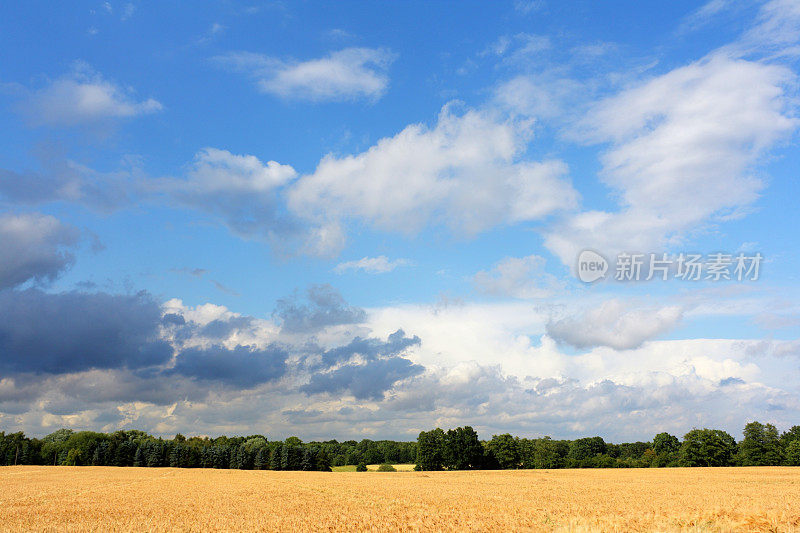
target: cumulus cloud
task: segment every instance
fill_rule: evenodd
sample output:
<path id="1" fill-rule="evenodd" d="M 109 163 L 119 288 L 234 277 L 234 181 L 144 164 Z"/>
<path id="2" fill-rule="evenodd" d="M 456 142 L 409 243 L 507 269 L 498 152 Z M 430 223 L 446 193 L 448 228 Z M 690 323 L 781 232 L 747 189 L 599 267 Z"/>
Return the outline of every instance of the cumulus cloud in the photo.
<path id="1" fill-rule="evenodd" d="M 413 439 L 421 428 L 472 424 L 483 436 L 506 431 L 533 436 L 546 434 L 566 438 L 596 434 L 618 441 L 625 439 L 644 440 L 663 430 L 681 434 L 696 425 L 712 425 L 737 433 L 745 421 L 769 411 L 778 427 L 790 426 L 800 409 L 795 393 L 785 387 L 786 375 L 797 375 L 796 348 L 791 341 L 760 341 L 717 339 L 655 340 L 624 352 L 602 345 L 582 354 L 564 354 L 546 334 L 536 344 L 528 337 L 542 335 L 548 316 L 528 304 L 473 304 L 438 308 L 410 306 L 373 310 L 363 326 L 369 333 L 359 338 L 325 338 L 324 347 L 307 343 L 311 337 L 286 337 L 286 372 L 281 371 L 282 352 L 272 350 L 282 334 L 272 321 L 244 316 L 212 304 L 188 308 L 172 300 L 163 306 L 163 322 L 174 323 L 169 330 L 193 323 L 198 332 L 216 321 L 237 323 L 237 327 L 213 332 L 227 337 L 211 339 L 200 335 L 176 344 L 167 332 L 163 336 L 176 346 L 175 366 L 186 355 L 187 366 L 171 372 L 169 362 L 159 370 L 96 369 L 57 375 L 14 375 L 0 380 L 0 423 L 7 428 L 41 435 L 61 426 L 107 430 L 138 428 L 169 436 L 176 433 L 245 434 L 256 424 L 274 437 L 297 434 L 306 439 L 319 438 L 381 437 Z M 425 339 L 424 343 L 396 329 L 400 325 Z M 243 375 L 250 365 L 255 364 L 253 379 Z M 228 356 L 234 364 L 219 368 Z M 273 354 L 260 361 L 261 352 Z"/>
<path id="2" fill-rule="evenodd" d="M 348 305 L 338 291 L 328 284 L 310 286 L 305 293 L 305 302 L 295 294 L 291 297 L 280 299 L 277 303 L 274 316 L 280 320 L 282 331 L 290 333 L 313 333 L 330 326 L 362 323 L 366 318 L 366 312 L 362 309 Z"/>
<path id="3" fill-rule="evenodd" d="M 530 74 L 517 76 L 500 84 L 495 91 L 493 103 L 499 107 L 510 112 L 543 119 L 554 119 L 566 113 L 569 107 L 585 93 L 586 87 L 581 83 L 575 80 L 550 74 Z"/>
<path id="4" fill-rule="evenodd" d="M 407 349 L 422 344 L 419 337 L 406 337 L 404 330 L 398 330 L 388 336 L 385 342 L 372 338 L 356 338 L 349 344 L 331 349 L 322 354 L 320 364 L 316 367 L 327 367 L 333 369 L 312 374 L 309 382 L 301 387 L 302 391 L 310 394 L 326 392 L 333 393 L 345 391 L 360 399 L 381 399 L 388 390 L 397 382 L 422 373 L 425 368 L 401 356 Z"/>
<path id="5" fill-rule="evenodd" d="M 658 336 L 675 327 L 684 314 L 679 306 L 670 306 L 652 309 L 633 309 L 623 301 L 615 299 L 606 301 L 596 308 L 588 310 L 579 316 L 567 317 L 551 321 L 547 325 L 547 333 L 554 339 L 581 349 L 599 346 L 606 346 L 619 350 L 637 348 L 645 342 Z"/>
<path id="6" fill-rule="evenodd" d="M 339 224 L 342 219 L 357 218 L 383 230 L 414 234 L 429 224 L 446 226 L 461 235 L 474 235 L 495 226 L 541 219 L 559 210 L 575 206 L 577 195 L 565 178 L 566 164 L 557 160 L 534 162 L 521 160 L 520 154 L 530 133 L 527 123 L 500 120 L 486 112 L 471 110 L 456 116 L 449 106 L 443 109 L 435 127 L 431 129 L 419 124 L 411 125 L 393 137 L 383 139 L 366 151 L 356 155 L 340 157 L 328 154 L 319 164 L 314 173 L 301 177 L 289 191 L 289 205 L 296 213 L 322 226 Z"/>
<path id="7" fill-rule="evenodd" d="M 384 49 L 358 48 L 347 48 L 333 53 L 325 57 L 300 62 L 283 60 L 263 55 L 246 52 L 236 52 L 216 57 L 217 62 L 235 70 L 246 74 L 255 79 L 260 90 L 285 98 L 319 101 L 336 101 L 362 99 L 376 100 L 384 94 L 390 82 L 386 71 L 396 56 L 389 51 Z"/>
<path id="8" fill-rule="evenodd" d="M 798 121 L 790 115 L 787 91 L 796 81 L 794 74 L 785 67 L 737 59 L 721 54 L 713 55 L 660 76 L 599 103 L 583 122 L 582 138 L 591 142 L 610 143 L 612 147 L 603 155 L 601 180 L 618 194 L 620 211 L 582 211 L 565 218 L 545 232 L 545 244 L 568 265 L 572 265 L 579 250 L 590 247 L 612 255 L 624 251 L 657 251 L 677 242 L 689 232 L 700 228 L 714 219 L 736 216 L 758 197 L 764 183 L 751 170 L 765 152 L 796 129 Z"/>
<path id="9" fill-rule="evenodd" d="M 55 80 L 39 90 L 33 91 L 22 104 L 22 108 L 34 125 L 59 126 L 73 126 L 81 124 L 94 123 L 111 119 L 128 118 L 157 112 L 163 109 L 162 104 L 155 99 L 137 100 L 131 89 L 123 87 L 105 79 L 100 74 L 93 72 L 87 65 L 79 64 L 73 73 Z"/>
<path id="10" fill-rule="evenodd" d="M 7 169 L 0 169 L 0 198 L 16 205 L 36 205 L 55 202 L 69 202 L 81 204 L 107 212 L 111 211 L 127 203 L 130 192 L 125 182 L 126 172 L 100 173 L 69 160 L 48 161 L 42 172 L 18 172 Z"/>
<path id="11" fill-rule="evenodd" d="M 155 191 L 165 194 L 187 206 L 218 217 L 230 230 L 242 237 L 267 239 L 274 243 L 293 231 L 293 223 L 283 212 L 277 195 L 280 188 L 290 182 L 297 174 L 291 166 L 271 161 L 264 163 L 253 155 L 240 155 L 214 148 L 205 148 L 197 153 L 185 179 L 163 179 L 154 184 Z"/>
<path id="12" fill-rule="evenodd" d="M 373 361 L 379 358 L 390 358 L 401 354 L 410 348 L 421 344 L 421 339 L 417 336 L 407 337 L 403 330 L 399 329 L 388 336 L 387 341 L 383 341 L 373 338 L 365 338 L 357 337 L 347 344 L 329 349 L 321 354 L 321 366 L 331 367 L 337 364 L 351 359 L 356 356 L 364 360 Z"/>
<path id="13" fill-rule="evenodd" d="M 169 372 L 200 380 L 218 382 L 237 387 L 248 388 L 280 378 L 287 372 L 286 360 L 289 354 L 281 347 L 273 345 L 265 349 L 238 345 L 231 350 L 219 345 L 213 345 L 207 348 L 191 348 L 184 350 L 177 356 L 175 366 Z"/>
<path id="14" fill-rule="evenodd" d="M 385 392 L 397 382 L 418 375 L 424 371 L 423 367 L 401 357 L 395 357 L 386 359 L 380 359 L 360 364 L 349 364 L 343 365 L 329 372 L 313 374 L 309 383 L 301 387 L 302 391 L 310 394 L 326 392 L 331 393 L 346 391 L 353 395 L 357 399 L 368 399 L 377 400 L 383 398 Z"/>
<path id="15" fill-rule="evenodd" d="M 395 260 L 389 260 L 385 255 L 374 257 L 364 257 L 358 260 L 348 261 L 340 263 L 333 269 L 338 273 L 344 273 L 350 270 L 362 270 L 367 273 L 374 274 L 388 273 L 394 270 L 398 267 L 410 264 L 409 260 L 400 258 Z"/>
<path id="16" fill-rule="evenodd" d="M 38 169 L 19 171 L 0 168 L 0 200 L 16 206 L 25 205 L 36 205 L 59 202 L 79 204 L 101 212 L 108 213 L 127 205 L 138 190 L 137 180 L 142 175 L 139 158 L 132 156 L 123 156 L 118 169 L 106 172 L 98 171 L 65 156 L 63 146 L 56 142 L 45 142 L 38 145 L 33 152 L 38 164 Z"/>
<path id="17" fill-rule="evenodd" d="M 553 294 L 562 285 L 556 277 L 544 271 L 545 258 L 535 255 L 531 255 L 522 258 L 508 257 L 495 264 L 490 271 L 479 271 L 473 278 L 474 285 L 482 292 L 497 296 L 503 296 L 524 299 L 544 298 Z"/>
<path id="18" fill-rule="evenodd" d="M 12 290 L 0 291 L 0 360 L 0 367 L 4 372 L 21 373 L 58 374 L 93 369 L 125 368 L 133 369 L 165 364 L 174 355 L 171 346 L 158 335 L 161 318 L 161 306 L 147 294 L 129 295 L 89 294 L 75 292 L 52 294 L 30 289 L 24 291 Z"/>
<path id="19" fill-rule="evenodd" d="M 74 228 L 64 224 L 52 216 L 33 213 L 16 215 L 12 214 L 0 215 L 0 249 L 3 253 L 0 257 L 0 289 L 12 287 L 30 280 L 38 282 L 51 281 L 73 264 L 74 258 L 72 252 L 79 239 L 79 232 Z"/>

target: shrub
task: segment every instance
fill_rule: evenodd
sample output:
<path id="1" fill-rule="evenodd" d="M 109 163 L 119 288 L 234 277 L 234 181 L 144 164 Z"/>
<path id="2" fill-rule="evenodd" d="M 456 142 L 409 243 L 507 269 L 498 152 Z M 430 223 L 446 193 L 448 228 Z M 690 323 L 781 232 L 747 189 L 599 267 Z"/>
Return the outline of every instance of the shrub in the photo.
<path id="1" fill-rule="evenodd" d="M 395 467 L 392 464 L 388 463 L 383 463 L 378 467 L 378 471 L 381 472 L 395 472 L 397 471 Z"/>
<path id="2" fill-rule="evenodd" d="M 356 472 L 365 472 L 368 470 L 366 465 L 364 462 L 360 462 L 356 467 Z"/>

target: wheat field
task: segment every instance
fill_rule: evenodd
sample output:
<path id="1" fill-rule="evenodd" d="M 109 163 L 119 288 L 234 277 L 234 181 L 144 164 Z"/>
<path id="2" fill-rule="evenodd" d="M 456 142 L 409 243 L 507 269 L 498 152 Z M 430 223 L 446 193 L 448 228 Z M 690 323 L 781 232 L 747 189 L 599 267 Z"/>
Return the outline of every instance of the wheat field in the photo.
<path id="1" fill-rule="evenodd" d="M 516 471 L 464 472 L 335 473 L 94 467 L 24 467 L 0 467 L 0 528 L 5 531 L 33 530 L 54 531 L 286 531 L 441 530 L 464 531 L 518 530 L 631 531 L 800 531 L 800 468 L 776 467 L 758 468 Z"/>

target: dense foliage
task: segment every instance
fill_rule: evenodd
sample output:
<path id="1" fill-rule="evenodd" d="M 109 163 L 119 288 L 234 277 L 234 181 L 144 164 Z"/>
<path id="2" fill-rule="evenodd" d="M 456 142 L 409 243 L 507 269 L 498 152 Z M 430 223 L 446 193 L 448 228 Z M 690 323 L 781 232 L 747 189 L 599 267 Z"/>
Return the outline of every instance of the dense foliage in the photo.
<path id="1" fill-rule="evenodd" d="M 270 441 L 262 435 L 242 437 L 185 437 L 179 434 L 172 439 L 157 438 L 140 431 L 118 431 L 110 434 L 62 429 L 40 439 L 26 437 L 23 433 L 0 434 L 0 465 L 84 465 L 291 470 L 329 471 L 331 466 L 358 465 L 357 470 L 366 470 L 366 464 L 382 464 L 387 472 L 392 464 L 416 462 L 417 470 L 437 470 L 620 467 L 800 465 L 800 426 L 795 426 L 781 435 L 773 425 L 751 422 L 745 426 L 741 443 L 722 430 L 692 429 L 681 440 L 667 433 L 659 433 L 652 441 L 615 444 L 605 442 L 601 437 L 590 437 L 573 440 L 556 440 L 546 437 L 533 439 L 514 437 L 509 434 L 496 435 L 487 441 L 479 440 L 478 434 L 469 426 L 444 431 L 438 428 L 420 433 L 416 443 L 381 440 L 303 442 L 295 436 L 282 441 Z"/>
<path id="2" fill-rule="evenodd" d="M 30 439 L 21 433 L 6 434 L 0 431 L 0 465 L 28 464 L 53 465 L 88 465 L 121 466 L 255 469 L 328 471 L 334 466 L 364 463 L 412 463 L 416 456 L 416 443 L 368 440 L 339 442 L 335 440 L 304 443 L 297 437 L 291 437 L 283 441 L 270 441 L 263 436 L 205 438 L 201 437 L 186 438 L 178 433 L 172 440 L 157 438 L 140 431 L 119 431 L 109 434 L 61 429 L 41 439 Z"/>
<path id="3" fill-rule="evenodd" d="M 490 441 L 480 442 L 476 432 L 468 426 L 445 432 L 439 428 L 419 434 L 416 470 L 435 470 L 545 468 L 640 467 L 691 466 L 734 466 L 781 465 L 800 466 L 800 426 L 795 426 L 781 435 L 773 425 L 751 422 L 744 427 L 744 439 L 739 443 L 729 434 L 721 430 L 705 429 L 694 429 L 686 434 L 682 441 L 667 433 L 658 433 L 651 442 L 638 442 L 618 444 L 607 443 L 600 437 L 591 437 L 572 440 L 554 440 L 549 437 L 533 439 L 514 437 L 510 434 L 494 435 Z"/>

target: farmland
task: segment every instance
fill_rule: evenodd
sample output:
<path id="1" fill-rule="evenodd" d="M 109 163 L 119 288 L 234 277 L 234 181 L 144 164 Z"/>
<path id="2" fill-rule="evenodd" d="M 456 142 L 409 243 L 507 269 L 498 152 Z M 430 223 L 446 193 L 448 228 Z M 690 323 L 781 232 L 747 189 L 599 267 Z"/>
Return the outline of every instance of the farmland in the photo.
<path id="1" fill-rule="evenodd" d="M 449 530 L 625 530 L 792 531 L 800 529 L 800 470 L 789 467 L 477 471 L 450 472 L 288 472 L 203 469 L 21 466 L 0 468 L 0 529 L 13 530 L 280 530 L 444 529 Z"/>

